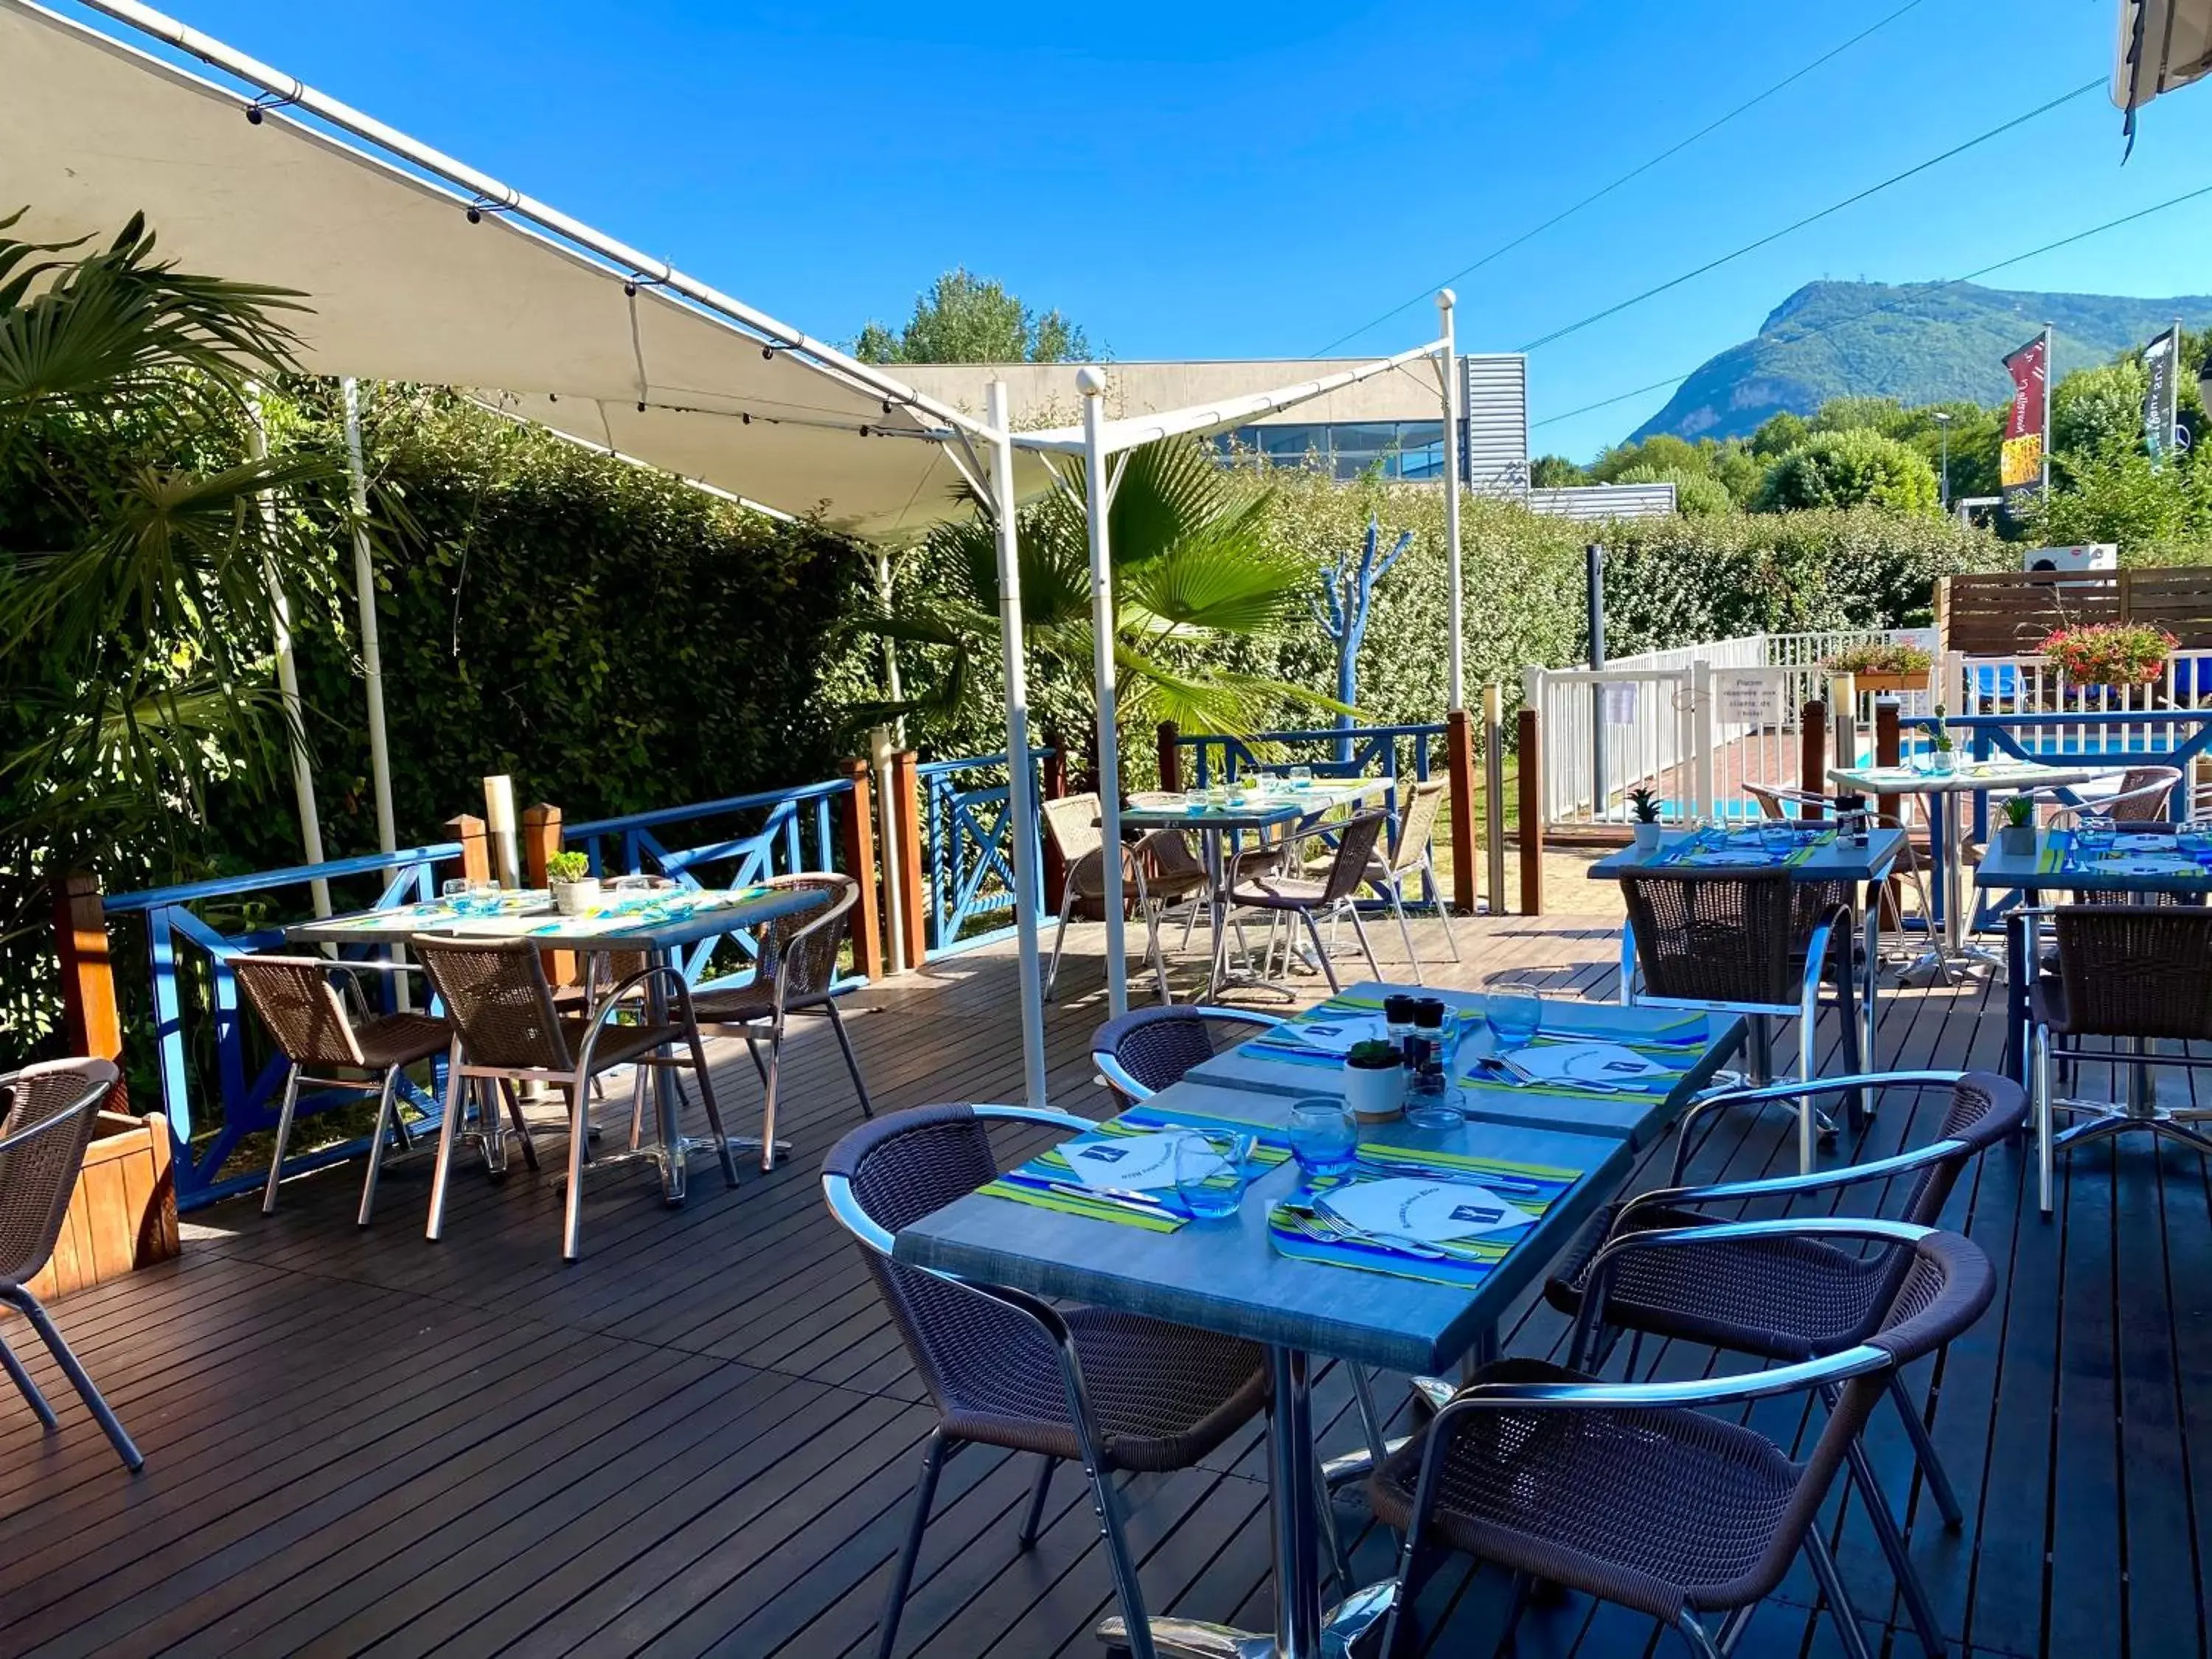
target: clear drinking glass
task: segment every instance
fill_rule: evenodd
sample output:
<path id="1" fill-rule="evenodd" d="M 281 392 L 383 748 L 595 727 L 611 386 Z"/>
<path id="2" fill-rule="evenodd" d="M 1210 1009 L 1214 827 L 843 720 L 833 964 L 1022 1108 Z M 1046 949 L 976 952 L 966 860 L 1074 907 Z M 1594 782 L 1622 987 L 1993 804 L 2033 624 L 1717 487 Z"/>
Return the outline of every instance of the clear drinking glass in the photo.
<path id="1" fill-rule="evenodd" d="M 466 906 L 471 913 L 480 916 L 496 915 L 501 908 L 501 887 L 495 879 L 476 879 L 467 883 Z"/>
<path id="2" fill-rule="evenodd" d="M 1249 1183 L 1249 1138 L 1229 1132 L 1194 1131 L 1183 1134 L 1176 1144 L 1176 1172 L 1177 1196 L 1194 1218 L 1217 1218 L 1236 1214 Z"/>
<path id="3" fill-rule="evenodd" d="M 2101 811 L 2090 811 L 2081 814 L 2077 823 L 2076 844 L 2081 850 L 2088 852 L 2100 851 L 2111 846 L 2114 833 L 2113 821 L 2110 816 Z"/>
<path id="4" fill-rule="evenodd" d="M 441 883 L 441 897 L 458 914 L 468 914 L 467 902 L 471 883 L 465 878 L 449 878 Z"/>
<path id="5" fill-rule="evenodd" d="M 1486 1005 L 1486 1020 L 1492 1035 L 1496 1052 L 1502 1056 L 1527 1046 L 1540 1033 L 1543 1010 L 1540 999 L 1529 994 L 1498 993 L 1488 995 Z"/>
<path id="6" fill-rule="evenodd" d="M 1762 819 L 1757 827 L 1761 845 L 1767 852 L 1785 854 L 1795 848 L 1795 830 L 1788 819 Z"/>
<path id="7" fill-rule="evenodd" d="M 1318 1097 L 1297 1101 L 1291 1107 L 1288 1133 L 1292 1152 L 1309 1186 L 1316 1178 L 1343 1175 L 1353 1166 L 1358 1145 L 1357 1125 L 1345 1105 L 1336 1099 Z"/>

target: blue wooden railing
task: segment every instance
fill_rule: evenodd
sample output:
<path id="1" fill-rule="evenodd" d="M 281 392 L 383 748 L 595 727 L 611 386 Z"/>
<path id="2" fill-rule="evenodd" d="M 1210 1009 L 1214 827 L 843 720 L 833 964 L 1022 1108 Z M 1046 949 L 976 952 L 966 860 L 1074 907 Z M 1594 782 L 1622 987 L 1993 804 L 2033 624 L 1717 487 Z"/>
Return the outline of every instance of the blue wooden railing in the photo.
<path id="1" fill-rule="evenodd" d="M 368 908 L 390 908 L 436 896 L 435 866 L 462 854 L 459 842 L 445 842 L 380 854 L 207 880 L 107 897 L 106 915 L 143 915 L 147 935 L 157 1072 L 162 1103 L 175 1141 L 176 1190 L 179 1209 L 191 1209 L 262 1184 L 266 1170 L 224 1176 L 222 1170 L 246 1135 L 274 1129 L 285 1063 L 273 1054 L 249 1075 L 250 1052 L 231 961 L 240 954 L 282 945 L 284 931 L 270 921 L 281 912 L 303 915 L 307 908 L 301 890 L 318 881 L 342 884 L 369 876 L 383 882 Z M 201 1099 L 189 1046 L 185 979 L 194 955 L 205 957 L 205 1012 L 211 1019 L 217 1099 Z M 245 906 L 266 912 L 240 931 L 224 933 L 199 913 L 251 894 L 275 895 L 289 889 L 289 903 Z M 364 1139 L 290 1157 L 286 1167 L 295 1173 L 350 1157 L 365 1149 Z M 295 1115 L 303 1117 L 333 1105 L 360 1103 L 358 1093 L 303 1090 Z M 365 988 L 393 1006 L 392 975 L 368 975 Z M 436 1103 L 410 1087 L 410 1098 L 434 1119 Z M 376 952 L 365 945 L 342 952 L 357 957 Z"/>
<path id="2" fill-rule="evenodd" d="M 1011 862 L 1012 819 L 1006 759 L 1003 753 L 927 762 L 915 768 L 921 789 L 921 835 L 925 884 L 928 901 L 926 945 L 931 957 L 975 947 L 1006 937 L 1014 927 L 1014 879 Z M 1054 750 L 1033 748 L 1028 779 L 1033 805 L 1042 799 L 1041 767 Z M 1041 868 L 1041 845 L 1031 849 Z M 996 923 L 971 932 L 976 922 Z M 1041 892 L 1041 912 L 1050 902 Z"/>
<path id="3" fill-rule="evenodd" d="M 661 872 L 691 888 L 706 885 L 697 872 L 712 869 L 714 886 L 743 887 L 778 875 L 837 869 L 837 847 L 833 828 L 833 803 L 853 793 L 851 780 L 840 779 L 785 790 L 763 792 L 563 826 L 563 843 L 585 850 L 595 874 Z M 683 964 L 688 978 L 702 989 L 743 983 L 750 979 L 757 947 L 752 933 L 741 932 L 726 936 L 740 953 L 741 965 L 730 973 L 702 978 L 721 941 L 712 938 L 694 946 Z M 668 842 L 703 834 L 708 839 L 673 848 Z M 757 828 L 741 828 L 757 814 L 761 817 Z M 866 981 L 851 976 L 840 983 L 849 987 Z"/>

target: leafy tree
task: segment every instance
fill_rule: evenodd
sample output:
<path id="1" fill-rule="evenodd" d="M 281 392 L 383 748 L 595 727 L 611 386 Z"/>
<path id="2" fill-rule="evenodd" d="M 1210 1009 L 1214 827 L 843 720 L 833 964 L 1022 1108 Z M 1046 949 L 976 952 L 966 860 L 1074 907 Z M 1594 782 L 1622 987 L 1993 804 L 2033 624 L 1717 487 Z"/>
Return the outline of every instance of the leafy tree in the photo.
<path id="1" fill-rule="evenodd" d="M 1531 486 L 1539 489 L 1555 489 L 1574 487 L 1589 482 L 1588 476 L 1581 466 L 1563 457 L 1553 455 L 1537 457 L 1531 464 Z"/>
<path id="2" fill-rule="evenodd" d="M 1907 422 L 1906 412 L 1895 398 L 1884 397 L 1842 397 L 1826 400 L 1808 422 L 1808 434 L 1869 429 L 1890 436 L 1899 436 Z"/>
<path id="3" fill-rule="evenodd" d="M 2116 362 L 2082 369 L 2066 376 L 2052 389 L 2051 445 L 2054 459 L 2103 454 L 2138 442 L 2142 428 L 2142 405 L 2148 386 L 2148 373 L 2137 357 L 2132 355 Z"/>
<path id="4" fill-rule="evenodd" d="M 1638 442 L 1620 446 L 1602 453 L 1587 471 L 1591 480 L 1599 483 L 1620 482 L 1625 473 L 1635 469 L 1650 469 L 1703 476 L 1707 471 L 1705 453 L 1697 445 L 1670 434 L 1656 434 Z"/>
<path id="5" fill-rule="evenodd" d="M 939 276 L 928 292 L 917 297 L 910 320 L 896 334 L 873 319 L 862 328 L 854 347 L 854 355 L 864 361 L 884 363 L 1051 362 L 1088 361 L 1092 355 L 1085 334 L 1055 309 L 1038 315 L 994 279 L 979 277 L 959 267 Z"/>
<path id="6" fill-rule="evenodd" d="M 2123 560 L 2130 563 L 2190 563 L 2204 562 L 2207 542 L 2212 541 L 2212 468 L 2199 457 L 2180 465 L 2156 467 L 2138 445 L 2117 441 L 2096 453 L 2072 453 L 2064 459 L 2065 488 L 2056 489 L 2040 508 L 2031 508 L 2027 527 L 2046 544 L 2063 545 L 2100 542 L 2118 544 Z"/>
<path id="7" fill-rule="evenodd" d="M 1764 460 L 1778 459 L 1805 441 L 1811 433 L 1807 423 L 1799 415 L 1785 410 L 1771 416 L 1756 429 L 1750 439 L 1749 449 L 1753 456 Z"/>
<path id="8" fill-rule="evenodd" d="M 1733 507 L 1747 507 L 1762 486 L 1767 463 L 1754 453 L 1742 439 L 1732 439 L 1712 446 L 1706 465 L 1711 477 L 1726 489 Z"/>
<path id="9" fill-rule="evenodd" d="M 1933 469 L 1918 452 L 1899 441 L 1866 429 L 1818 433 L 1772 464 L 1754 506 L 1762 512 L 1873 504 L 1907 512 L 1928 512 L 1937 505 L 1937 482 Z"/>
<path id="10" fill-rule="evenodd" d="M 1672 483 L 1676 489 L 1676 510 L 1684 516 L 1698 517 L 1725 514 L 1736 509 L 1735 500 L 1724 484 L 1705 472 L 1646 465 L 1628 469 L 1612 482 L 1622 484 Z"/>

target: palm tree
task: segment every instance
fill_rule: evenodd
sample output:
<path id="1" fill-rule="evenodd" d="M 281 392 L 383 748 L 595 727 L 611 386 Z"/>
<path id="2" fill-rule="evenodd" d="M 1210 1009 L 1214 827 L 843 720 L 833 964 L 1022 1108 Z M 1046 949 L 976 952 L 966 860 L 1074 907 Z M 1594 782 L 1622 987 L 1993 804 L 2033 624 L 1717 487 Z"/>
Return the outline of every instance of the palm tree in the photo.
<path id="1" fill-rule="evenodd" d="M 1287 682 L 1219 666 L 1239 642 L 1268 640 L 1305 617 L 1304 592 L 1312 575 L 1301 556 L 1275 545 L 1265 532 L 1270 495 L 1223 471 L 1202 442 L 1169 439 L 1131 451 L 1107 517 L 1116 617 L 1117 720 L 1132 725 L 1170 720 L 1188 732 L 1248 734 L 1291 703 L 1335 710 L 1334 702 Z M 995 526 L 981 514 L 938 528 L 923 545 L 921 556 L 939 580 L 924 592 L 914 588 L 866 625 L 892 640 L 921 647 L 941 671 L 930 694 L 860 710 L 868 722 L 913 713 L 945 719 L 979 695 L 973 664 L 995 662 L 998 592 Z M 1079 480 L 1020 514 L 1018 539 L 1024 641 L 1046 683 L 1079 684 L 1086 700 L 1093 659 L 1093 616 L 1085 507 Z"/>
<path id="2" fill-rule="evenodd" d="M 190 273 L 155 256 L 154 234 L 137 216 L 103 248 L 10 238 L 21 212 L 0 218 L 0 944 L 37 921 L 46 872 L 96 850 L 166 842 L 195 818 L 210 782 L 263 783 L 276 774 L 290 731 L 269 690 L 270 584 L 297 593 L 328 584 L 332 526 L 314 499 L 342 473 L 327 456 L 249 457 L 245 416 L 255 381 L 290 371 L 295 338 L 285 314 L 299 308 L 289 292 Z"/>

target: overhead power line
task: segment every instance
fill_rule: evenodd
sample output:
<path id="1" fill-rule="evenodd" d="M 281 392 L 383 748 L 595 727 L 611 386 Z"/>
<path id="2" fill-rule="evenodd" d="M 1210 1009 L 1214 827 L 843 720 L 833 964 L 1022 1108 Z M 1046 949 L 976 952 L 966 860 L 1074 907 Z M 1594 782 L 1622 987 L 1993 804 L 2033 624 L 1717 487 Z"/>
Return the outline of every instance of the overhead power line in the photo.
<path id="1" fill-rule="evenodd" d="M 1597 202 L 1720 129 L 1924 3 L 1924 0 L 1907 0 L 1905 3 L 1682 139 L 1556 214 L 1321 349 L 1315 356 L 1323 356 L 1434 295 L 1437 289 L 1461 280 Z"/>
<path id="2" fill-rule="evenodd" d="M 1532 352 L 1662 295 L 1944 163 L 2106 84 L 2100 76 L 2049 101 L 1802 218 L 1632 296 L 1531 341 L 1519 349 Z"/>
<path id="3" fill-rule="evenodd" d="M 1925 286 L 1933 293 L 1972 282 L 1981 277 L 2211 194 L 2210 184 L 1974 270 L 1962 276 Z M 1531 422 L 1532 429 L 1587 414 L 1683 381 L 1702 364 L 1650 383 Z M 1896 301 L 1883 301 L 1849 315 L 1805 329 L 1783 343 L 1793 344 L 1897 307 Z"/>

